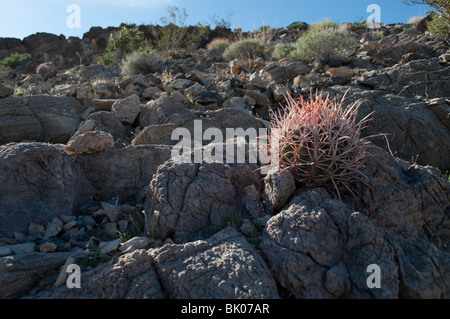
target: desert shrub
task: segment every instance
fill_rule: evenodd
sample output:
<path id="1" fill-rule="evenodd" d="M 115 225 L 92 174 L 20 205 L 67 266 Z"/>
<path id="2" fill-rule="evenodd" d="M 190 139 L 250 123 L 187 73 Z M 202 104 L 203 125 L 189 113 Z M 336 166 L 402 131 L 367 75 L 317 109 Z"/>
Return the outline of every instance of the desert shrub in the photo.
<path id="1" fill-rule="evenodd" d="M 157 41 L 153 43 L 155 47 L 159 48 L 160 50 L 169 51 L 180 49 L 185 49 L 192 50 L 197 48 L 202 40 L 202 36 L 209 28 L 209 26 L 202 26 L 200 22 L 197 27 L 188 27 L 186 24 L 186 20 L 189 15 L 187 13 L 185 8 L 181 9 L 175 6 L 170 6 L 168 10 L 169 15 L 160 19 L 160 20 L 163 25 L 158 32 L 153 34 Z"/>
<path id="2" fill-rule="evenodd" d="M 144 34 L 135 27 L 122 26 L 120 30 L 110 34 L 109 40 L 105 55 L 102 56 L 100 61 L 106 65 L 111 63 L 120 61 L 124 56 L 136 50 L 142 46 L 145 41 Z"/>
<path id="3" fill-rule="evenodd" d="M 310 60 L 329 56 L 333 54 L 341 54 L 351 48 L 355 45 L 355 41 L 349 32 L 345 31 L 336 30 L 329 28 L 319 32 L 307 32 L 294 44 L 295 50 L 291 52 L 291 57 L 301 60 L 309 61 Z"/>
<path id="4" fill-rule="evenodd" d="M 121 64 L 121 72 L 123 75 L 130 76 L 141 74 L 145 75 L 151 73 L 157 72 L 160 70 L 161 60 L 160 56 L 156 53 L 152 51 L 144 50 L 137 50 L 125 56 Z"/>
<path id="5" fill-rule="evenodd" d="M 0 65 L 6 68 L 9 68 L 14 69 L 18 66 L 25 60 L 32 57 L 31 56 L 31 55 L 27 53 L 22 54 L 20 53 L 14 53 L 8 57 L 4 58 L 0 63 Z"/>
<path id="6" fill-rule="evenodd" d="M 297 30 L 306 30 L 308 28 L 308 24 L 307 24 L 304 22 L 295 22 L 287 26 L 287 29 L 294 31 Z"/>
<path id="7" fill-rule="evenodd" d="M 238 58 L 251 59 L 255 59 L 262 54 L 263 54 L 266 48 L 265 44 L 261 41 L 257 39 L 244 39 L 233 43 L 228 46 L 224 53 L 224 58 L 230 61 Z"/>
<path id="8" fill-rule="evenodd" d="M 209 44 L 208 42 L 207 49 L 210 50 L 214 50 L 212 49 L 219 50 L 224 50 L 230 45 L 230 41 L 226 38 L 214 38 Z"/>
<path id="9" fill-rule="evenodd" d="M 440 15 L 435 15 L 432 20 L 428 25 L 428 29 L 432 35 L 436 35 L 441 37 L 447 40 L 447 41 L 450 40 L 450 19 L 444 16 Z"/>
<path id="10" fill-rule="evenodd" d="M 433 13 L 434 15 L 432 21 L 428 23 L 428 29 L 431 33 L 431 34 L 439 36 L 448 41 L 449 41 L 450 37 L 450 0 L 403 0 L 404 3 L 408 5 L 423 4 L 427 4 L 434 9 L 427 12 L 428 13 Z"/>
<path id="11" fill-rule="evenodd" d="M 227 13 L 225 18 L 220 17 L 220 15 L 214 14 L 214 15 L 210 17 L 211 22 L 217 27 L 221 28 L 225 28 L 229 29 L 230 28 L 232 23 L 232 19 L 234 14 L 233 10 L 230 9 Z"/>
<path id="12" fill-rule="evenodd" d="M 342 101 L 331 100 L 327 97 L 323 98 L 322 93 L 316 93 L 315 97 L 311 92 L 310 101 L 305 101 L 302 96 L 298 102 L 290 96 L 287 97 L 287 106 L 282 106 L 276 111 L 272 111 L 273 116 L 270 123 L 272 134 L 269 138 L 269 150 L 274 154 L 278 154 L 277 162 L 272 162 L 272 166 L 278 164 L 281 170 L 289 170 L 298 182 L 308 186 L 321 186 L 340 197 L 343 192 L 354 194 L 354 185 L 363 180 L 365 176 L 360 172 L 369 156 L 368 150 L 369 142 L 360 136 L 370 115 L 359 121 L 356 120 L 360 102 L 356 102 L 347 108 L 343 108 Z M 278 152 L 274 151 L 278 148 Z"/>
<path id="13" fill-rule="evenodd" d="M 374 41 L 379 41 L 384 38 L 384 32 L 382 31 L 373 31 L 373 29 L 370 35 L 371 40 Z"/>
<path id="14" fill-rule="evenodd" d="M 106 66 L 114 62 L 115 58 L 115 56 L 111 53 L 107 52 L 107 53 L 100 57 L 100 62 L 104 65 Z"/>
<path id="15" fill-rule="evenodd" d="M 290 56 L 295 49 L 295 47 L 291 44 L 278 44 L 275 48 L 275 49 L 272 55 L 274 58 L 279 59 L 286 58 Z"/>
<path id="16" fill-rule="evenodd" d="M 339 27 L 340 26 L 336 23 L 330 20 L 325 20 L 319 23 L 315 24 L 314 24 L 309 27 L 308 32 L 315 33 L 321 32 L 325 30 L 332 29 L 338 29 Z"/>

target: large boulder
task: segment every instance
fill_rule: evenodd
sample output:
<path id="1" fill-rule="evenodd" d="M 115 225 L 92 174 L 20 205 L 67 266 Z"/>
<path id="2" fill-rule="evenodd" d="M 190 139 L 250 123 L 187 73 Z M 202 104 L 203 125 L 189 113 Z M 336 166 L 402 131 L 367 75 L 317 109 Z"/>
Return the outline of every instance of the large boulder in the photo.
<path id="1" fill-rule="evenodd" d="M 145 196 L 147 192 L 149 183 L 156 172 L 158 167 L 170 158 L 171 152 L 169 147 L 156 145 L 144 146 L 130 146 L 123 148 L 113 148 L 105 152 L 101 152 L 90 154 L 81 154 L 77 160 L 84 171 L 88 179 L 94 188 L 97 195 L 107 199 L 119 196 L 124 200 L 142 200 Z"/>
<path id="2" fill-rule="evenodd" d="M 419 164 L 445 168 L 450 167 L 450 157 L 446 155 L 450 153 L 450 129 L 441 118 L 443 109 L 430 106 L 425 102 L 416 98 L 392 94 L 379 90 L 367 91 L 352 87 L 346 96 L 345 105 L 349 105 L 359 99 L 363 100 L 357 117 L 361 119 L 373 112 L 371 121 L 367 123 L 367 128 L 362 132 L 362 136 L 371 136 L 382 133 L 387 135 L 369 138 L 376 145 L 392 152 L 394 156 L 407 160 L 411 160 Z M 341 98 L 350 87 L 334 87 L 325 91 L 335 97 Z"/>
<path id="3" fill-rule="evenodd" d="M 200 299 L 273 299 L 279 298 L 275 282 L 263 259 L 251 244 L 238 232 L 234 228 L 229 227 L 205 241 L 197 241 L 180 245 L 166 245 L 158 249 L 150 250 L 154 263 L 159 275 L 160 281 L 169 298 L 185 299 L 189 298 Z"/>
<path id="4" fill-rule="evenodd" d="M 448 270 L 450 266 L 450 257 L 448 244 L 450 237 L 449 219 L 450 215 L 450 184 L 437 172 L 428 168 L 422 168 L 394 158 L 382 151 L 374 151 L 374 156 L 363 172 L 368 176 L 367 185 L 361 185 L 359 191 L 362 200 L 356 205 L 331 198 L 325 190 L 318 188 L 298 193 L 282 211 L 269 220 L 259 248 L 267 261 L 277 282 L 286 290 L 286 295 L 298 298 L 448 298 L 450 294 L 450 278 Z M 370 265 L 377 265 L 381 271 L 381 288 L 375 289 L 369 287 L 367 283 L 372 270 L 368 270 Z"/>
<path id="5" fill-rule="evenodd" d="M 138 250 L 121 256 L 82 274 L 82 289 L 68 289 L 65 285 L 27 296 L 27 298 L 63 299 L 79 298 L 102 299 L 204 299 L 275 299 L 279 298 L 276 285 L 264 261 L 254 248 L 234 228 L 227 228 L 205 241 L 198 241 L 179 245 L 167 244 L 159 248 L 144 250 Z"/>
<path id="6" fill-rule="evenodd" d="M 387 90 L 401 96 L 414 97 L 418 96 L 430 99 L 440 97 L 450 97 L 450 88 L 446 84 L 450 74 L 450 69 L 447 63 L 442 62 L 439 58 L 430 58 L 426 59 L 414 60 L 409 62 L 382 69 L 374 74 L 372 70 L 369 73 L 369 79 L 358 82 L 366 88 L 380 90 Z"/>
<path id="7" fill-rule="evenodd" d="M 31 109 L 41 123 L 43 130 L 42 142 L 59 143 L 66 143 L 75 132 L 77 129 L 81 121 L 80 117 L 83 111 L 83 108 L 75 98 L 71 97 L 62 97 L 64 98 L 45 96 L 31 96 L 29 99 L 25 100 L 25 104 Z"/>
<path id="8" fill-rule="evenodd" d="M 32 141 L 56 143 L 66 143 L 75 132 L 80 124 L 80 115 L 83 111 L 82 107 L 74 97 L 66 97 L 62 98 L 47 96 L 31 96 L 26 98 L 16 97 L 11 97 L 0 100 L 0 131 L 1 129 L 0 143 L 4 144 L 9 142 Z"/>
<path id="9" fill-rule="evenodd" d="M 127 133 L 125 128 L 122 124 L 113 113 L 106 111 L 99 111 L 90 114 L 86 119 L 86 120 L 82 122 L 78 128 L 77 132 L 71 137 L 71 140 L 75 138 L 80 134 L 82 134 L 92 130 L 103 131 L 111 134 L 115 142 L 118 139 L 127 140 Z"/>
<path id="10" fill-rule="evenodd" d="M 10 142 L 31 141 L 40 141 L 41 139 L 43 129 L 41 123 L 30 108 L 24 105 L 19 98 L 11 97 L 10 98 L 0 99 L 0 144 L 5 144 Z"/>
<path id="11" fill-rule="evenodd" d="M 221 144 L 211 145 L 203 148 L 203 158 L 200 163 L 180 161 L 177 157 L 172 158 L 159 167 L 151 182 L 145 205 L 147 220 L 147 230 L 158 233 L 162 238 L 172 237 L 183 240 L 206 235 L 215 229 L 226 226 L 226 220 L 235 217 L 247 217 L 258 218 L 265 214 L 262 202 L 262 187 L 258 163 L 250 164 L 247 157 L 244 164 L 236 160 L 241 148 L 236 145 L 248 148 L 245 143 L 239 144 L 230 143 L 229 147 L 237 148 L 234 159 L 223 157 L 220 162 L 217 157 L 214 163 L 207 155 L 220 150 L 225 157 L 227 144 Z M 195 148 L 194 153 L 202 150 Z"/>
<path id="12" fill-rule="evenodd" d="M 57 275 L 60 268 L 72 254 L 68 252 L 47 254 L 34 252 L 26 255 L 4 257 L 0 258 L 0 298 L 5 299 L 21 297 L 27 294 L 44 278 Z"/>
<path id="13" fill-rule="evenodd" d="M 71 215 L 80 203 L 89 200 L 88 196 L 90 191 L 89 183 L 87 183 L 81 170 L 61 148 L 53 145 L 40 143 L 24 143 L 18 144 L 12 143 L 0 147 L 0 232 L 10 233 L 26 230 L 31 222 L 40 224 L 44 224 L 61 215 Z"/>

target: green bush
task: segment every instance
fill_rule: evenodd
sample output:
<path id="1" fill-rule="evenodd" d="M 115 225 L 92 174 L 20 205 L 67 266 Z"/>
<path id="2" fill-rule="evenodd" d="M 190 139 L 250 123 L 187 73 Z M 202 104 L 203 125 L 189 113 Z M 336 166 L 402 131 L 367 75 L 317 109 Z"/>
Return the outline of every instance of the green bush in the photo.
<path id="1" fill-rule="evenodd" d="M 428 25 L 428 29 L 433 35 L 437 35 L 448 41 L 450 40 L 450 0 L 403 0 L 404 3 L 408 5 L 427 4 L 434 9 L 427 12 L 428 13 L 434 13 L 435 15 L 432 20 Z"/>
<path id="2" fill-rule="evenodd" d="M 121 64 L 121 74 L 128 76 L 132 76 L 141 74 L 146 75 L 146 74 L 158 72 L 160 70 L 161 60 L 160 56 L 156 53 L 152 51 L 144 50 L 137 50 L 125 56 Z"/>
<path id="3" fill-rule="evenodd" d="M 110 35 L 109 42 L 106 50 L 108 55 L 104 56 L 107 62 L 111 60 L 114 56 L 115 61 L 120 60 L 126 55 L 134 51 L 142 46 L 145 41 L 144 34 L 135 27 L 131 27 L 123 26 L 120 30 L 111 34 Z"/>
<path id="4" fill-rule="evenodd" d="M 436 35 L 448 40 L 450 39 L 450 21 L 449 19 L 445 17 L 440 15 L 436 15 L 433 19 L 428 25 L 428 29 L 432 35 Z"/>
<path id="5" fill-rule="evenodd" d="M 261 41 L 256 39 L 245 39 L 233 43 L 225 50 L 224 55 L 225 59 L 229 60 L 229 61 L 240 58 L 251 59 L 255 59 L 259 56 L 265 52 L 266 48 L 265 44 Z"/>
<path id="6" fill-rule="evenodd" d="M 294 45 L 295 50 L 292 50 L 291 57 L 301 60 L 308 61 L 319 58 L 328 57 L 333 54 L 341 54 L 355 45 L 355 41 L 349 32 L 331 29 L 330 28 L 319 32 L 306 32 Z"/>
<path id="7" fill-rule="evenodd" d="M 112 53 L 106 52 L 101 58 L 100 56 L 100 61 L 102 64 L 106 66 L 114 62 L 115 58 L 115 57 Z"/>
<path id="8" fill-rule="evenodd" d="M 297 30 L 303 30 L 308 28 L 308 24 L 307 24 L 304 22 L 295 22 L 286 27 L 288 28 L 287 29 L 294 31 Z"/>
<path id="9" fill-rule="evenodd" d="M 228 39 L 224 38 L 215 38 L 207 45 L 207 49 L 210 50 L 224 50 L 230 45 L 230 41 Z"/>
<path id="10" fill-rule="evenodd" d="M 31 55 L 27 53 L 23 54 L 19 53 L 15 53 L 5 58 L 0 62 L 0 65 L 6 68 L 9 68 L 14 69 L 18 66 L 25 60 L 32 57 L 31 56 Z"/>
<path id="11" fill-rule="evenodd" d="M 280 44 L 276 46 L 274 51 L 272 55 L 274 57 L 272 58 L 281 59 L 286 58 L 290 56 L 295 49 L 295 47 L 291 44 Z"/>

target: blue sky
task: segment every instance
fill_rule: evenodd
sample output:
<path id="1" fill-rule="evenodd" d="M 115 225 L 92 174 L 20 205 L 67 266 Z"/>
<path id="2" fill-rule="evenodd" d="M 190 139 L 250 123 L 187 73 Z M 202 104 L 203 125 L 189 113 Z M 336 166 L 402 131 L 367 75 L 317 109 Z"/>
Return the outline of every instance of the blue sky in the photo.
<path id="1" fill-rule="evenodd" d="M 377 4 L 381 10 L 381 22 L 386 24 L 399 22 L 404 24 L 412 17 L 426 14 L 427 7 L 423 5 L 417 6 L 406 6 L 399 0 L 345 0 L 341 1 L 325 0 L 230 0 L 226 1 L 208 0 L 130 0 L 126 1 L 118 0 L 0 0 L 0 37 L 11 37 L 22 38 L 37 32 L 45 32 L 80 37 L 93 26 L 99 26 L 103 27 L 116 26 L 123 22 L 141 24 L 160 24 L 160 18 L 167 15 L 167 7 L 174 6 L 185 8 L 189 16 L 186 22 L 190 25 L 194 25 L 198 22 L 211 23 L 210 17 L 215 15 L 224 18 L 231 9 L 234 13 L 232 19 L 232 28 L 240 27 L 245 31 L 267 25 L 279 28 L 284 27 L 295 21 L 303 21 L 311 24 L 326 19 L 330 19 L 339 23 L 356 21 L 360 19 L 366 20 L 372 13 L 367 13 L 367 7 L 371 4 Z M 72 13 L 67 13 L 67 7 L 71 4 L 77 4 L 80 9 L 80 28 L 69 28 L 66 21 Z"/>

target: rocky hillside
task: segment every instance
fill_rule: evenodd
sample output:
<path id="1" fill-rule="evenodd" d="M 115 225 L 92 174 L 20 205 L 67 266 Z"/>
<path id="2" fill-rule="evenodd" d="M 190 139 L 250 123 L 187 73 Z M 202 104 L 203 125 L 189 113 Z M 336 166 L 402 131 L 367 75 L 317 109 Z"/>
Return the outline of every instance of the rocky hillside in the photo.
<path id="1" fill-rule="evenodd" d="M 107 47 L 109 35 L 114 29 L 93 28 L 80 39 L 39 33 L 23 39 L 0 39 L 0 60 L 16 52 L 32 55 L 14 69 L 0 70 L 0 298 L 450 298 L 450 183 L 447 175 L 450 170 L 450 53 L 449 44 L 425 32 L 419 25 L 383 25 L 380 39 L 375 41 L 372 30 L 348 24 L 340 26 L 360 42 L 351 54 L 307 61 L 273 58 L 276 45 L 294 43 L 308 27 L 303 24 L 275 30 L 266 38 L 267 50 L 254 59 L 225 60 L 222 49 L 206 49 L 206 44 L 217 37 L 236 39 L 232 30 L 218 29 L 203 33 L 196 49 L 166 51 L 159 72 L 124 77 L 117 62 L 104 66 L 99 60 Z M 306 98 L 316 88 L 339 100 L 346 94 L 345 105 L 361 99 L 359 118 L 374 112 L 364 135 L 369 136 L 381 133 L 385 135 L 372 138 L 373 153 L 363 172 L 368 178 L 365 184 L 356 185 L 358 196 L 337 199 L 322 188 L 299 185 L 289 171 L 264 174 L 259 170 L 261 163 L 239 163 L 236 158 L 225 163 L 181 163 L 170 156 L 177 142 L 170 138 L 176 128 L 185 127 L 194 135 L 194 121 L 202 120 L 203 129 L 218 128 L 225 134 L 227 128 L 265 128 L 272 109 L 285 102 L 285 94 Z M 81 266 L 82 288 L 68 289 L 66 268 L 70 263 Z M 369 288 L 367 266 L 375 264 L 381 268 L 381 288 Z M 140 26 L 148 40 L 154 33 Z M 236 146 L 248 143 L 237 139 Z M 201 147 L 208 150 L 208 140 Z"/>

